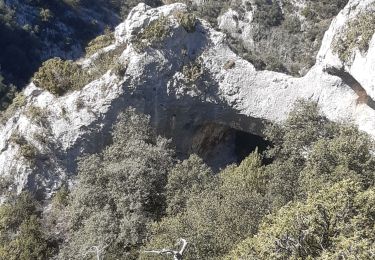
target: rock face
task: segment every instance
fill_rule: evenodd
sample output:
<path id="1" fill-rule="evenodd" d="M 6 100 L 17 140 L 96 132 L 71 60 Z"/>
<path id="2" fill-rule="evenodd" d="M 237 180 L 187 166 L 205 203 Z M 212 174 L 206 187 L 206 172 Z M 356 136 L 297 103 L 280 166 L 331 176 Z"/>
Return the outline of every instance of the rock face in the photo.
<path id="1" fill-rule="evenodd" d="M 307 99 L 317 101 L 323 111 L 330 119 L 352 121 L 375 138 L 375 111 L 368 100 L 362 102 L 351 84 L 360 84 L 370 93 L 375 63 L 374 58 L 374 37 L 366 56 L 357 56 L 352 65 L 342 70 L 330 47 L 335 34 L 348 19 L 375 1 L 371 0 L 352 0 L 332 24 L 324 39 L 318 62 L 302 79 L 270 71 L 256 71 L 253 65 L 239 57 L 228 48 L 225 35 L 212 29 L 205 21 L 198 21 L 194 32 L 188 32 L 177 22 L 176 13 L 187 12 L 184 4 L 174 4 L 152 9 L 142 3 L 132 10 L 126 21 L 117 27 L 115 33 L 116 42 L 101 52 L 127 46 L 118 59 L 119 63 L 127 66 L 125 74 L 121 77 L 110 71 L 88 84 L 81 90 L 68 93 L 60 98 L 38 88 L 32 82 L 25 90 L 26 102 L 0 130 L 0 176 L 11 179 L 17 190 L 28 189 L 41 192 L 47 196 L 64 181 L 70 180 L 76 169 L 76 159 L 84 153 L 97 152 L 107 143 L 110 131 L 119 113 L 129 106 L 151 115 L 152 123 L 160 133 L 174 140 L 177 150 L 181 154 L 198 151 L 206 146 L 211 146 L 221 138 L 231 139 L 226 133 L 230 128 L 260 135 L 265 121 L 279 122 L 285 119 L 297 99 Z M 169 35 L 141 51 L 137 47 L 137 35 L 162 16 L 168 18 Z M 24 151 L 31 146 L 35 149 L 35 160 L 31 160 Z M 30 115 L 30 109 L 42 111 L 42 117 L 37 120 Z M 366 77 L 357 67 L 361 61 L 365 70 L 373 72 Z M 97 54 L 79 62 L 88 67 Z M 16 141 L 21 138 L 27 141 L 28 147 Z M 223 132 L 211 130 L 216 124 Z"/>
<path id="2" fill-rule="evenodd" d="M 357 48 L 355 48 L 351 51 L 349 59 L 344 61 L 340 59 L 339 55 L 332 48 L 335 40 L 342 37 L 342 36 L 348 28 L 348 22 L 358 20 L 358 17 L 367 15 L 370 16 L 375 17 L 375 1 L 350 1 L 344 10 L 343 9 L 333 21 L 331 26 L 325 35 L 317 59 L 317 63 L 329 69 L 341 70 L 347 72 L 359 82 L 363 88 L 372 99 L 375 99 L 375 39 L 374 35 L 375 25 L 371 26 L 368 28 L 371 32 L 372 37 L 370 37 L 368 44 L 368 50 L 364 52 Z M 356 30 L 360 31 L 360 28 L 353 28 Z"/>

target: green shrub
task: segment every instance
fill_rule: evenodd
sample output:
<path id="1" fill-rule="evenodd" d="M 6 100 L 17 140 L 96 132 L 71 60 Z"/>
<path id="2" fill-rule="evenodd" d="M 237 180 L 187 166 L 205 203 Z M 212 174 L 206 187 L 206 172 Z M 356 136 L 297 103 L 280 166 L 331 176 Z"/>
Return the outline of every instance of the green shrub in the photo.
<path id="1" fill-rule="evenodd" d="M 53 206 L 58 207 L 64 207 L 68 206 L 69 202 L 69 197 L 70 193 L 68 189 L 64 186 L 57 191 L 53 197 L 52 202 Z"/>
<path id="2" fill-rule="evenodd" d="M 336 15 L 340 11 L 344 8 L 348 1 L 349 0 L 322 0 L 318 1 L 314 0 L 308 0 L 305 7 L 302 12 L 302 16 L 303 15 L 308 19 L 314 21 L 318 21 L 324 19 L 329 19 Z"/>
<path id="3" fill-rule="evenodd" d="M 191 13 L 183 12 L 177 12 L 175 15 L 179 23 L 187 32 L 191 33 L 195 31 L 195 28 L 197 23 L 197 19 L 195 15 Z"/>
<path id="4" fill-rule="evenodd" d="M 254 21 L 257 23 L 262 25 L 266 27 L 276 26 L 280 25 L 284 18 L 283 15 L 282 10 L 281 10 L 277 1 L 259 0 L 255 0 L 255 4 L 257 8 L 254 14 Z"/>
<path id="5" fill-rule="evenodd" d="M 17 92 L 17 90 L 15 86 L 11 84 L 10 85 L 3 83 L 4 78 L 0 73 L 0 111 L 5 110 L 12 102 L 12 100 L 15 96 Z"/>
<path id="6" fill-rule="evenodd" d="M 84 99 L 83 101 L 81 97 L 80 97 L 76 99 L 75 106 L 76 110 L 78 111 L 84 108 L 85 104 Z M 65 113 L 66 115 L 66 110 Z"/>
<path id="7" fill-rule="evenodd" d="M 49 259 L 51 256 L 51 245 L 43 233 L 43 229 L 39 218 L 40 212 L 36 211 L 39 206 L 35 199 L 28 193 L 23 192 L 15 198 L 13 198 L 0 206 L 0 259 L 18 260 L 41 259 Z"/>
<path id="8" fill-rule="evenodd" d="M 12 101 L 12 102 L 7 108 L 5 111 L 1 111 L 0 114 L 0 122 L 4 124 L 11 116 L 13 116 L 17 109 L 18 109 L 26 104 L 26 97 L 22 94 L 24 93 L 18 93 Z"/>
<path id="9" fill-rule="evenodd" d="M 38 107 L 31 105 L 33 106 L 28 107 L 27 111 L 25 112 L 27 117 L 32 121 L 39 124 L 46 124 L 47 112 L 45 109 Z"/>
<path id="10" fill-rule="evenodd" d="M 352 54 L 354 49 L 358 48 L 360 51 L 364 52 L 368 51 L 369 43 L 375 32 L 375 14 L 372 12 L 365 12 L 367 13 L 360 14 L 353 20 L 349 21 L 342 35 L 338 35 L 333 42 L 333 51 L 338 54 L 342 61 L 348 61 Z"/>
<path id="11" fill-rule="evenodd" d="M 106 34 L 101 35 L 89 42 L 86 48 L 85 47 L 86 55 L 86 56 L 90 56 L 97 52 L 99 50 L 110 45 L 114 42 L 114 33 L 107 30 L 105 33 Z"/>
<path id="12" fill-rule="evenodd" d="M 50 92 L 55 95 L 61 96 L 70 90 L 76 90 L 80 89 L 88 83 L 89 78 L 85 71 L 81 69 L 81 67 L 73 62 L 68 60 L 66 61 L 62 60 L 59 58 L 54 58 L 44 62 L 37 72 L 34 74 L 33 81 L 37 86 Z"/>
<path id="13" fill-rule="evenodd" d="M 99 52 L 98 56 L 94 59 L 90 67 L 90 75 L 92 78 L 96 78 L 101 76 L 109 70 L 113 70 L 121 74 L 121 73 L 125 73 L 127 67 L 126 64 L 121 67 L 121 65 L 118 59 L 123 52 L 127 47 L 127 46 L 128 45 L 124 44 L 120 46 L 119 46 L 115 49 L 111 50 L 107 52 Z"/>
<path id="14" fill-rule="evenodd" d="M 228 70 L 234 68 L 236 64 L 234 60 L 230 60 L 226 61 L 223 67 L 224 69 Z"/>
<path id="15" fill-rule="evenodd" d="M 186 208 L 186 203 L 191 196 L 198 195 L 206 189 L 213 186 L 212 183 L 213 172 L 208 166 L 204 164 L 203 160 L 199 157 L 194 154 L 187 159 L 181 162 L 176 164 L 171 171 L 168 176 L 168 181 L 166 187 L 166 200 L 168 206 L 166 210 L 167 214 L 174 216 L 179 213 L 184 211 Z"/>
<path id="16" fill-rule="evenodd" d="M 130 109 L 120 115 L 113 132 L 113 143 L 97 154 L 90 155 L 80 160 L 78 170 L 78 181 L 70 196 L 70 202 L 65 212 L 69 212 L 70 218 L 65 225 L 69 230 L 69 240 L 66 240 L 60 251 L 60 259 L 82 259 L 82 252 L 94 245 L 110 245 L 102 252 L 106 259 L 137 259 L 136 256 L 139 252 L 139 247 L 147 234 L 147 223 L 160 218 L 165 208 L 165 199 L 164 188 L 166 184 L 168 171 L 172 165 L 172 154 L 167 140 L 156 136 L 149 124 L 149 117 L 137 113 Z"/>
<path id="17" fill-rule="evenodd" d="M 148 46 L 152 46 L 157 43 L 162 41 L 164 38 L 168 36 L 170 30 L 169 25 L 169 19 L 163 16 L 153 21 L 137 35 L 133 43 L 137 50 L 142 50 Z"/>
<path id="18" fill-rule="evenodd" d="M 300 19 L 296 16 L 287 16 L 283 22 L 283 27 L 290 33 L 291 33 L 295 34 L 300 32 L 301 30 L 301 23 Z"/>
<path id="19" fill-rule="evenodd" d="M 31 145 L 33 144 L 25 143 L 20 146 L 20 155 L 31 162 L 34 162 L 36 159 L 38 155 L 38 151 L 35 146 Z"/>
<path id="20" fill-rule="evenodd" d="M 193 83 L 195 82 L 203 75 L 204 71 L 201 64 L 199 62 L 195 62 L 187 65 L 184 65 L 182 69 L 182 74 L 184 75 L 184 79 L 189 83 Z"/>
<path id="21" fill-rule="evenodd" d="M 168 186 L 169 195 L 174 195 L 167 200 L 172 208 L 171 215 L 152 225 L 152 238 L 146 246 L 147 249 L 164 248 L 162 247 L 172 248 L 174 241 L 181 237 L 185 238 L 189 242 L 189 246 L 184 255 L 184 259 L 218 259 L 244 238 L 256 232 L 259 221 L 267 211 L 267 199 L 264 195 L 265 187 L 265 180 L 260 156 L 255 152 L 247 158 L 237 167 L 232 166 L 222 171 L 217 175 L 210 174 L 210 170 L 205 167 L 202 162 L 193 157 L 174 169 L 182 172 L 175 172 L 170 176 Z M 140 259 L 165 259 L 154 255 L 142 254 Z"/>
<path id="22" fill-rule="evenodd" d="M 361 185 L 354 181 L 346 180 L 337 183 L 312 195 L 304 202 L 297 201 L 286 205 L 277 212 L 265 217 L 257 235 L 248 239 L 241 243 L 225 259 L 323 259 L 345 259 L 367 259 L 371 259 L 375 249 L 373 244 L 374 238 L 374 200 L 375 196 L 374 188 L 365 191 L 360 188 Z"/>
<path id="23" fill-rule="evenodd" d="M 11 135 L 9 139 L 9 142 L 16 144 L 19 146 L 19 156 L 23 157 L 33 163 L 34 163 L 39 153 L 36 147 L 28 142 L 25 138 L 25 137 L 20 135 L 20 133 L 16 132 Z"/>

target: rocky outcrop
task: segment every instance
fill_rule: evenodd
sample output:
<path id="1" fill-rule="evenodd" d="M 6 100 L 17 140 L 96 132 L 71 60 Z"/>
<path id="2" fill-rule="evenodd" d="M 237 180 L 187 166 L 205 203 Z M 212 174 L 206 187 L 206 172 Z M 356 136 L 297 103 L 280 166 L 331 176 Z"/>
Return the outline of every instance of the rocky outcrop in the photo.
<path id="1" fill-rule="evenodd" d="M 362 87 L 372 99 L 375 99 L 375 76 L 374 71 L 375 67 L 375 37 L 370 37 L 367 50 L 360 50 L 357 46 L 350 50 L 350 55 L 347 60 L 341 60 L 337 51 L 333 48 L 336 40 L 342 38 L 345 34 L 346 31 L 351 30 L 361 31 L 360 24 L 356 25 L 354 28 L 350 28 L 349 23 L 359 19 L 360 16 L 372 16 L 375 21 L 375 2 L 370 0 L 358 1 L 350 1 L 344 10 L 343 9 L 333 21 L 323 40 L 322 45 L 317 58 L 317 63 L 329 69 L 340 70 L 348 73 L 359 82 Z M 372 31 L 368 32 L 373 36 L 375 31 L 375 25 L 368 25 L 367 29 Z M 344 41 L 349 39 L 343 39 Z M 366 26 L 364 21 L 364 26 Z"/>
<path id="2" fill-rule="evenodd" d="M 24 92 L 26 99 L 26 105 L 20 108 L 0 129 L 0 176 L 11 177 L 18 191 L 26 188 L 41 191 L 48 196 L 61 182 L 71 180 L 70 175 L 75 174 L 77 158 L 85 153 L 98 152 L 108 141 L 109 133 L 117 115 L 127 107 L 132 106 L 140 111 L 151 115 L 152 123 L 160 133 L 173 139 L 179 153 L 193 152 L 202 148 L 199 144 L 211 147 L 216 138 L 222 138 L 226 135 L 209 129 L 213 125 L 221 125 L 226 132 L 229 128 L 257 134 L 261 134 L 264 122 L 279 122 L 285 119 L 297 99 L 307 99 L 317 101 L 323 111 L 330 119 L 338 121 L 344 120 L 354 122 L 361 129 L 375 137 L 375 110 L 364 102 L 358 102 L 358 96 L 348 82 L 339 75 L 331 75 L 327 69 L 328 59 L 326 54 L 330 33 L 335 32 L 336 20 L 325 37 L 319 61 L 303 78 L 296 78 L 283 74 L 270 71 L 257 71 L 254 66 L 233 53 L 227 45 L 225 35 L 212 29 L 205 21 L 199 21 L 196 26 L 194 32 L 188 32 L 179 24 L 176 13 L 186 12 L 186 6 L 182 4 L 174 4 L 152 9 L 142 3 L 132 10 L 126 21 L 116 28 L 115 35 L 116 41 L 101 52 L 126 47 L 118 59 L 119 64 L 126 65 L 126 71 L 122 77 L 110 70 L 87 85 L 81 90 L 68 93 L 61 97 L 57 97 L 30 84 Z M 140 51 L 138 34 L 160 17 L 167 17 L 169 25 L 168 36 Z M 35 148 L 35 160 L 30 160 L 29 156 L 25 156 L 20 137 L 30 146 Z M 340 17 L 349 12 L 351 7 L 355 2 L 375 2 L 354 0 L 340 13 Z M 215 138 L 198 137 L 203 128 L 203 132 L 211 131 L 215 133 Z M 88 68 L 98 54 L 79 62 Z M 37 120 L 31 116 L 29 110 L 39 108 L 40 115 Z M 362 3 L 356 8 L 366 8 Z M 374 64 L 368 65 L 373 69 Z"/>

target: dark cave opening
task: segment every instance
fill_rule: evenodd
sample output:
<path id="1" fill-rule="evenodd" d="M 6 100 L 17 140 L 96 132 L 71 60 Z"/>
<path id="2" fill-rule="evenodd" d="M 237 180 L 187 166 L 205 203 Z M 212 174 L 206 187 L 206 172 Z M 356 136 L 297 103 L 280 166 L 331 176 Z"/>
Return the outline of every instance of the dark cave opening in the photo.
<path id="1" fill-rule="evenodd" d="M 258 152 L 261 154 L 266 150 L 269 145 L 270 147 L 270 142 L 269 142 L 262 137 L 261 136 L 238 130 L 234 130 L 235 132 L 235 152 L 237 159 L 237 163 L 239 163 L 243 161 L 247 156 L 258 148 Z M 267 163 L 267 159 L 263 159 L 263 163 Z"/>
<path id="2" fill-rule="evenodd" d="M 205 162 L 216 171 L 218 171 L 233 163 L 239 164 L 251 153 L 258 149 L 258 151 L 261 155 L 271 143 L 267 141 L 261 136 L 229 127 L 224 125 L 212 123 L 207 123 L 198 128 L 193 137 L 189 151 L 189 154 L 195 153 L 202 157 Z M 263 163 L 268 165 L 269 161 L 268 158 L 263 158 Z"/>

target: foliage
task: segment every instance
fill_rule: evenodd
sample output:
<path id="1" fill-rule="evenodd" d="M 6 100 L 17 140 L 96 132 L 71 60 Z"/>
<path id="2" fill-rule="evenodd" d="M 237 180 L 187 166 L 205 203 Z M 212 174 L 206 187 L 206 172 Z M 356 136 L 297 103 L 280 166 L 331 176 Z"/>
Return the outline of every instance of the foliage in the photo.
<path id="1" fill-rule="evenodd" d="M 267 156 L 274 159 L 272 164 L 268 165 L 266 169 L 270 178 L 269 189 L 269 195 L 272 199 L 273 207 L 277 208 L 297 198 L 304 198 L 306 194 L 316 192 L 320 189 L 349 177 L 361 182 L 367 187 L 372 185 L 374 159 L 371 153 L 374 145 L 369 136 L 359 131 L 354 126 L 336 124 L 331 122 L 325 117 L 320 114 L 316 103 L 307 102 L 298 102 L 283 126 L 270 126 L 265 133 L 267 138 L 274 146 L 267 151 Z"/>
<path id="2" fill-rule="evenodd" d="M 284 19 L 281 8 L 280 9 L 278 1 L 259 0 L 255 0 L 254 4 L 256 8 L 256 10 L 254 14 L 254 21 L 262 26 L 266 27 L 277 26 L 281 25 L 282 20 Z"/>
<path id="3" fill-rule="evenodd" d="M 308 19 L 317 21 L 323 19 L 327 19 L 331 18 L 337 14 L 338 12 L 344 8 L 348 1 L 346 0 L 322 0 L 318 1 L 310 0 L 306 2 L 308 3 L 307 4 L 302 13 Z"/>
<path id="4" fill-rule="evenodd" d="M 42 8 L 39 15 L 40 15 L 40 17 L 43 22 L 47 22 L 51 20 L 53 16 L 52 12 L 50 11 L 52 10 Z"/>
<path id="5" fill-rule="evenodd" d="M 371 153 L 374 149 L 374 143 L 367 134 L 359 132 L 357 127 L 343 125 L 336 128 L 334 136 L 328 139 L 321 139 L 314 143 L 308 155 L 305 167 L 300 174 L 299 179 L 302 190 L 302 194 L 314 194 L 324 188 L 332 186 L 333 184 L 346 179 L 354 180 L 364 187 L 369 187 L 374 185 L 374 177 L 375 158 Z"/>
<path id="6" fill-rule="evenodd" d="M 8 85 L 3 82 L 4 78 L 0 73 L 0 111 L 4 110 L 12 103 L 12 99 L 13 99 L 16 93 L 16 87 L 13 85 Z"/>
<path id="7" fill-rule="evenodd" d="M 177 19 L 179 23 L 187 32 L 191 33 L 195 31 L 195 28 L 198 20 L 194 14 L 186 12 L 179 12 L 175 14 L 175 16 Z"/>
<path id="8" fill-rule="evenodd" d="M 44 236 L 39 217 L 37 202 L 27 193 L 21 193 L 18 197 L 14 198 L 12 202 L 7 202 L 0 206 L 0 259 L 18 260 L 41 259 L 47 259 L 51 254 L 52 250 L 49 246 L 47 241 Z"/>
<path id="9" fill-rule="evenodd" d="M 53 94 L 61 96 L 70 90 L 77 90 L 81 88 L 88 83 L 88 77 L 86 74 L 86 72 L 81 69 L 80 66 L 73 62 L 68 60 L 64 61 L 59 58 L 53 58 L 43 63 L 43 64 L 35 74 L 33 78 L 34 83 L 39 87 L 49 91 Z"/>
<path id="10" fill-rule="evenodd" d="M 9 139 L 9 142 L 15 144 L 19 146 L 18 155 L 26 159 L 32 164 L 34 164 L 39 154 L 38 149 L 32 144 L 26 140 L 24 136 L 23 136 L 18 132 L 13 132 Z"/>
<path id="11" fill-rule="evenodd" d="M 145 2 L 153 6 L 160 5 L 159 1 L 152 0 L 148 1 L 138 0 L 93 0 L 42 0 L 10 1 L 0 0 L 0 47 L 3 51 L 0 56 L 0 62 L 6 88 L 0 87 L 0 110 L 5 109 L 10 103 L 16 89 L 21 91 L 44 61 L 57 55 L 64 59 L 75 59 L 79 57 L 86 44 L 102 32 L 104 26 L 113 27 L 118 21 L 118 14 L 122 13 L 125 17 L 133 6 L 141 2 Z"/>
<path id="12" fill-rule="evenodd" d="M 199 79 L 201 78 L 204 73 L 204 69 L 202 64 L 198 61 L 183 66 L 182 69 L 182 73 L 184 77 L 184 79 L 188 82 L 186 83 L 191 83 L 191 84 L 195 82 Z"/>
<path id="13" fill-rule="evenodd" d="M 113 73 L 119 77 L 121 78 L 125 76 L 126 70 L 127 70 L 128 62 L 127 62 L 124 64 L 120 62 L 116 62 L 112 69 Z"/>
<path id="14" fill-rule="evenodd" d="M 28 107 L 25 113 L 28 118 L 35 123 L 44 125 L 46 124 L 47 116 L 47 112 L 45 109 L 31 105 L 31 106 Z"/>
<path id="15" fill-rule="evenodd" d="M 0 112 L 0 122 L 4 124 L 10 117 L 14 115 L 14 114 L 19 108 L 23 107 L 26 103 L 26 98 L 23 93 L 17 93 L 11 103 L 7 108 L 6 110 Z"/>
<path id="16" fill-rule="evenodd" d="M 253 21 L 251 42 L 247 37 L 244 40 L 236 35 L 241 35 L 241 31 L 237 32 L 228 32 L 232 38 L 230 42 L 232 49 L 242 57 L 253 63 L 256 68 L 262 70 L 266 69 L 291 74 L 297 76 L 303 76 L 315 63 L 315 57 L 319 49 L 324 33 L 328 28 L 331 21 L 349 0 L 340 0 L 330 1 L 326 0 L 320 1 L 310 0 L 306 1 L 306 8 L 302 10 L 299 6 L 290 1 L 282 1 L 282 10 L 279 8 L 280 1 L 257 0 L 245 2 L 236 6 L 232 4 L 232 8 L 239 14 L 237 18 L 245 22 L 247 18 L 245 12 L 252 12 L 254 17 Z"/>
<path id="17" fill-rule="evenodd" d="M 0 259 L 44 259 L 52 254 L 62 259 L 92 259 L 89 250 L 93 245 L 104 249 L 102 255 L 106 259 L 164 259 L 160 256 L 143 252 L 145 250 L 172 248 L 178 238 L 185 238 L 189 244 L 184 254 L 184 259 L 353 259 L 372 259 L 375 253 L 374 242 L 375 201 L 374 170 L 375 166 L 374 143 L 370 137 L 351 125 L 333 123 L 320 113 L 317 103 L 299 100 L 283 124 L 268 126 L 265 135 L 272 145 L 264 155 L 269 163 L 262 166 L 262 156 L 256 150 L 238 165 L 232 165 L 216 174 L 196 155 L 191 155 L 187 160 L 175 162 L 167 140 L 156 135 L 149 123 L 149 118 L 130 109 L 121 114 L 113 131 L 112 140 L 101 152 L 83 157 L 78 164 L 78 177 L 71 193 L 65 186 L 57 192 L 52 200 L 50 210 L 43 215 L 42 227 L 37 203 L 28 195 L 22 194 L 18 199 L 11 200 L 0 207 Z M 15 135 L 10 139 L 21 147 L 28 143 L 20 136 Z M 7 189 L 8 183 L 4 180 L 1 187 Z"/>
<path id="18" fill-rule="evenodd" d="M 373 224 L 374 218 L 374 210 L 373 206 L 374 200 L 374 189 L 362 190 L 360 184 L 350 180 L 344 180 L 309 197 L 306 202 L 294 202 L 283 207 L 277 212 L 265 218 L 257 235 L 242 242 L 226 259 L 252 258 L 261 259 L 334 259 L 335 257 L 349 259 L 369 259 L 373 257 L 375 252 L 374 241 L 374 228 Z"/>
<path id="19" fill-rule="evenodd" d="M 342 61 L 349 61 L 350 58 L 353 52 L 357 47 L 361 52 L 365 52 L 368 50 L 370 41 L 373 36 L 375 32 L 375 16 L 373 11 L 368 11 L 358 15 L 355 19 L 349 21 L 342 35 L 337 36 L 333 43 L 333 51 L 337 53 Z"/>
<path id="20" fill-rule="evenodd" d="M 121 77 L 125 74 L 127 67 L 127 62 L 123 63 L 119 61 L 119 58 L 123 52 L 127 47 L 127 43 L 119 46 L 114 49 L 107 51 L 99 51 L 98 55 L 94 58 L 92 63 L 90 66 L 89 70 L 90 78 L 94 79 L 105 74 L 108 70 L 112 70 L 116 75 Z"/>
<path id="21" fill-rule="evenodd" d="M 205 165 L 202 159 L 196 155 L 193 154 L 186 160 L 182 162 L 175 165 L 171 171 L 168 176 L 168 181 L 166 187 L 167 214 L 171 215 L 175 215 L 183 211 L 186 207 L 186 203 L 190 197 L 198 195 L 210 186 L 213 173 L 209 167 Z"/>
<path id="22" fill-rule="evenodd" d="M 108 30 L 107 29 L 104 34 L 97 37 L 88 43 L 87 47 L 85 48 L 86 54 L 86 56 L 90 56 L 95 53 L 99 50 L 103 48 L 108 46 L 114 42 L 114 33 Z"/>
<path id="23" fill-rule="evenodd" d="M 267 202 L 264 196 L 265 187 L 264 174 L 261 164 L 261 158 L 257 153 L 253 153 L 237 167 L 231 166 L 219 174 L 218 178 L 212 175 L 207 175 L 211 180 L 205 181 L 208 185 L 206 189 L 199 193 L 195 193 L 201 189 L 201 187 L 192 191 L 187 201 L 185 210 L 179 212 L 175 212 L 152 226 L 152 240 L 144 247 L 148 249 L 168 247 L 173 247 L 173 242 L 181 236 L 188 240 L 190 244 L 183 258 L 190 259 L 216 259 L 227 252 L 238 242 L 242 239 L 254 233 L 257 229 L 258 222 L 267 211 Z M 202 177 L 196 174 L 191 174 L 195 179 L 190 181 L 198 182 Z M 147 254 L 142 254 L 140 259 L 160 259 L 156 257 L 150 258 Z M 177 191 L 177 199 L 186 197 L 182 195 Z M 168 200 L 174 204 L 175 200 Z M 190 162 L 185 162 L 185 164 L 190 164 Z M 198 162 L 197 168 L 200 167 Z"/>
<path id="24" fill-rule="evenodd" d="M 300 32 L 301 30 L 301 23 L 300 19 L 296 16 L 294 16 L 290 15 L 292 16 L 287 16 L 282 24 L 285 29 L 290 33 L 292 34 L 296 34 Z"/>
<path id="25" fill-rule="evenodd" d="M 142 50 L 148 46 L 152 46 L 162 41 L 168 35 L 170 30 L 169 26 L 169 22 L 168 18 L 162 16 L 157 19 L 153 21 L 136 36 L 133 43 L 137 50 Z"/>
<path id="26" fill-rule="evenodd" d="M 64 244 L 60 254 L 62 258 L 77 259 L 82 259 L 82 255 L 92 246 L 107 246 L 105 254 L 106 259 L 119 258 L 133 259 L 139 254 L 136 250 L 145 238 L 147 232 L 146 223 L 160 218 L 165 210 L 165 200 L 164 189 L 167 179 L 167 173 L 171 166 L 172 160 L 167 140 L 155 135 L 149 125 L 149 118 L 139 114 L 132 110 L 128 110 L 120 116 L 113 133 L 113 142 L 100 153 L 88 156 L 82 159 L 79 164 L 78 184 L 71 193 L 68 210 L 70 217 L 69 223 L 68 242 Z"/>
<path id="27" fill-rule="evenodd" d="M 19 151 L 20 155 L 31 162 L 35 162 L 36 157 L 37 159 L 38 151 L 35 146 L 29 143 L 25 143 L 21 145 L 19 149 L 20 149 Z"/>

